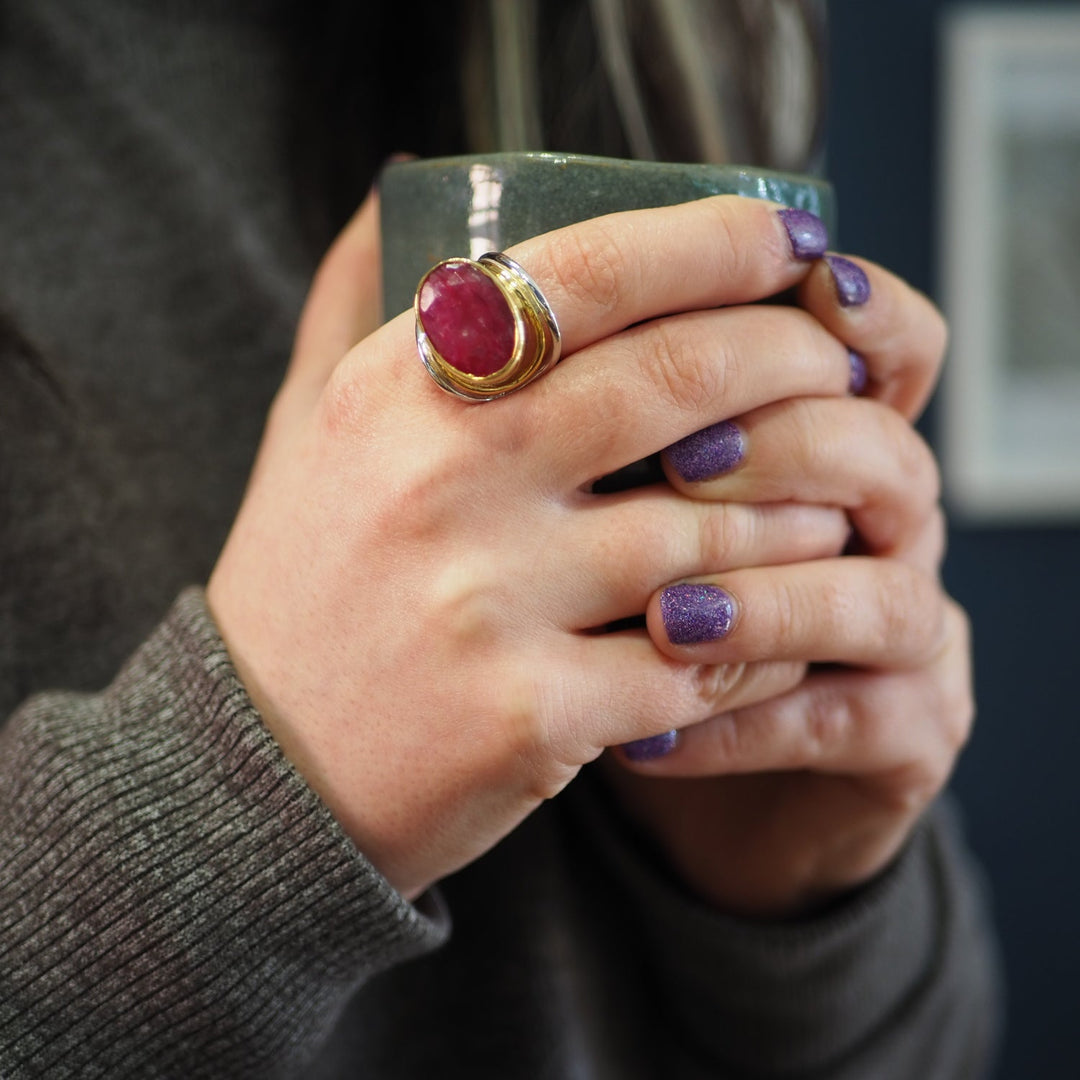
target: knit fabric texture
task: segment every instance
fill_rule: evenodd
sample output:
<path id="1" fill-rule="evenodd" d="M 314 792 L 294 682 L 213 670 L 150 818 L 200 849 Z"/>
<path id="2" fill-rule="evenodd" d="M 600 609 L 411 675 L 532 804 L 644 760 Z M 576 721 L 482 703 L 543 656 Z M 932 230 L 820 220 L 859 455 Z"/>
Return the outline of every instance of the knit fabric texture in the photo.
<path id="1" fill-rule="evenodd" d="M 588 771 L 483 858 L 409 905 L 375 871 L 276 745 L 238 680 L 200 592 L 236 511 L 317 257 L 304 242 L 288 165 L 299 100 L 287 0 L 37 1 L 4 5 L 0 30 L 0 760 L 0 1077 L 43 1077 L 332 1077 L 533 1080 L 777 1077 L 840 1080 L 951 1080 L 982 1075 L 991 1056 L 996 1004 L 995 956 L 979 878 L 944 807 L 930 814 L 894 865 L 864 889 L 813 919 L 770 927 L 722 917 L 691 898 L 655 861 Z M 355 63 L 402 64 L 372 41 L 357 41 Z"/>

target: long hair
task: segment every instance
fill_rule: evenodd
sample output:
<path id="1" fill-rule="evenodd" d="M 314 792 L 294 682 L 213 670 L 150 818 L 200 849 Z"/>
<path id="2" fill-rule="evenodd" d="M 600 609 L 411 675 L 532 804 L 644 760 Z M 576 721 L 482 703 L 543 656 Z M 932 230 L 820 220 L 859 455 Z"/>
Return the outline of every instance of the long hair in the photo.
<path id="1" fill-rule="evenodd" d="M 669 160 L 731 162 L 810 171 L 819 163 L 825 84 L 825 0 L 415 0 L 410 4 L 357 4 L 352 0 L 328 0 L 306 6 L 295 31 L 307 101 L 297 114 L 301 206 L 324 242 L 354 207 L 382 161 L 397 150 L 433 156 L 477 151 L 535 149 Z M 312 222 L 328 206 L 329 219 Z"/>
<path id="2" fill-rule="evenodd" d="M 654 160 L 737 162 L 786 169 L 807 169 L 819 150 L 824 92 L 824 13 L 820 0 L 592 0 L 571 5 L 537 0 L 487 0 L 471 5 L 466 27 L 462 85 L 467 139 L 472 149 L 587 151 Z"/>

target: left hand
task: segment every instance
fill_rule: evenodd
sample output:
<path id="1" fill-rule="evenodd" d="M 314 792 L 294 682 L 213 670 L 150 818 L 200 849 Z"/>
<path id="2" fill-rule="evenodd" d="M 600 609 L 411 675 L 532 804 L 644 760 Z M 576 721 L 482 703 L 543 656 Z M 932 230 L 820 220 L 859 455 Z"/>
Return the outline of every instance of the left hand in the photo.
<path id="1" fill-rule="evenodd" d="M 690 498 L 737 502 L 810 502 L 844 506 L 856 531 L 860 555 L 778 567 L 748 569 L 693 581 L 720 586 L 735 599 L 736 617 L 722 640 L 673 645 L 665 629 L 659 590 L 648 606 L 648 630 L 658 648 L 676 660 L 729 668 L 766 657 L 845 665 L 813 670 L 798 687 L 769 701 L 737 710 L 680 731 L 673 751 L 648 762 L 632 762 L 619 752 L 607 756 L 607 774 L 626 812 L 657 844 L 674 871 L 700 896 L 727 912 L 758 918 L 783 918 L 809 911 L 876 875 L 897 854 L 920 815 L 945 784 L 974 715 L 966 615 L 943 591 L 937 575 L 945 544 L 936 468 L 929 451 L 906 422 L 920 410 L 932 388 L 944 349 L 944 323 L 927 300 L 881 269 L 860 261 L 871 287 L 867 303 L 842 307 L 824 262 L 802 284 L 799 300 L 825 327 L 868 360 L 871 399 L 796 399 L 770 405 L 738 419 L 747 451 L 737 469 L 712 479 L 690 484 L 666 461 L 670 481 Z"/>

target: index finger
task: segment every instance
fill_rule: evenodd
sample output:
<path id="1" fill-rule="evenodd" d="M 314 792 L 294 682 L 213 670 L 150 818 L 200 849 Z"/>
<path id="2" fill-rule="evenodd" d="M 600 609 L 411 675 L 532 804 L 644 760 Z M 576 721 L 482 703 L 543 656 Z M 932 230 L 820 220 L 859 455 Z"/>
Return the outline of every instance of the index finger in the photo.
<path id="1" fill-rule="evenodd" d="M 528 240 L 506 252 L 524 267 L 539 286 L 559 320 L 565 355 L 636 323 L 669 314 L 757 301 L 791 288 L 807 276 L 812 262 L 827 250 L 827 232 L 821 220 L 810 213 L 743 196 L 721 195 L 669 207 L 622 212 L 589 220 Z"/>

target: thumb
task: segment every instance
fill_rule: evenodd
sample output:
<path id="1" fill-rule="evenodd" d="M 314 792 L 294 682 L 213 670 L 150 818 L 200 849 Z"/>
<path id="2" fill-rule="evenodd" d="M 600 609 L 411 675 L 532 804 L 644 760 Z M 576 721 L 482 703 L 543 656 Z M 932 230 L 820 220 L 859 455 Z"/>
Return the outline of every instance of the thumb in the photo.
<path id="1" fill-rule="evenodd" d="M 373 188 L 325 255 L 314 277 L 300 320 L 286 381 L 305 383 L 311 390 L 320 390 L 337 364 L 351 347 L 379 327 L 381 305 L 381 253 L 379 227 L 379 202 L 377 189 Z"/>

